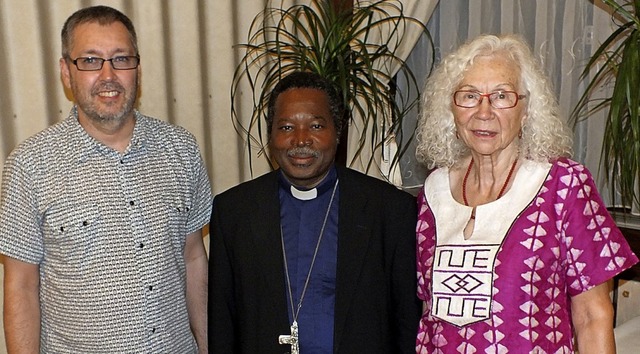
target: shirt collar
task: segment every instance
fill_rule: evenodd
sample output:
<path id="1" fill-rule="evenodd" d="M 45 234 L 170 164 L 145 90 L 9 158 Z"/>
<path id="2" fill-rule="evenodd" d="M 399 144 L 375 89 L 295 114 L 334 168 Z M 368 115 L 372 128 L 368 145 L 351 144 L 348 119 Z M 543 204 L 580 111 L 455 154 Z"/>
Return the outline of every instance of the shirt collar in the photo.
<path id="1" fill-rule="evenodd" d="M 71 135 L 71 142 L 64 142 L 68 143 L 76 142 L 78 152 L 77 156 L 80 163 L 86 162 L 92 155 L 97 154 L 109 155 L 118 153 L 113 150 L 89 135 L 80 124 L 78 120 L 78 115 L 77 106 L 73 105 L 68 117 L 69 131 Z M 142 152 L 146 152 L 149 141 L 149 133 L 145 126 L 147 122 L 139 111 L 134 111 L 136 122 L 130 144 L 124 153 L 125 155 L 131 151 L 138 149 L 142 149 Z"/>
<path id="2" fill-rule="evenodd" d="M 314 199 L 318 196 L 323 194 L 332 189 L 337 179 L 337 172 L 335 167 L 333 164 L 324 178 L 315 188 L 305 189 L 294 186 L 284 175 L 284 173 L 281 169 L 279 176 L 280 187 L 290 195 L 299 200 L 310 200 Z"/>

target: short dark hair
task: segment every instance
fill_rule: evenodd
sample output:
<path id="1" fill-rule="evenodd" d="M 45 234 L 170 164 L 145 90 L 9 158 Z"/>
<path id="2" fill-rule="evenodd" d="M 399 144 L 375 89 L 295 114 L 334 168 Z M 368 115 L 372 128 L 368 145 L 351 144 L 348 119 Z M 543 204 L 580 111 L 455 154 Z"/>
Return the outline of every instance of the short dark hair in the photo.
<path id="1" fill-rule="evenodd" d="M 310 72 L 295 72 L 283 78 L 274 88 L 271 92 L 269 97 L 267 114 L 266 118 L 267 128 L 267 133 L 270 139 L 275 112 L 275 107 L 276 101 L 280 94 L 291 89 L 314 89 L 319 90 L 325 93 L 328 99 L 330 107 L 329 107 L 338 139 L 342 131 L 344 118 L 344 105 L 340 94 L 333 83 L 329 80 L 316 73 Z"/>
<path id="2" fill-rule="evenodd" d="M 130 19 L 121 12 L 113 8 L 106 6 L 93 6 L 81 9 L 72 14 L 66 21 L 61 31 L 62 53 L 62 57 L 69 58 L 72 42 L 72 35 L 77 26 L 87 23 L 96 22 L 102 25 L 108 25 L 118 21 L 125 26 L 127 30 L 136 55 L 138 54 L 137 37 L 134 26 Z"/>

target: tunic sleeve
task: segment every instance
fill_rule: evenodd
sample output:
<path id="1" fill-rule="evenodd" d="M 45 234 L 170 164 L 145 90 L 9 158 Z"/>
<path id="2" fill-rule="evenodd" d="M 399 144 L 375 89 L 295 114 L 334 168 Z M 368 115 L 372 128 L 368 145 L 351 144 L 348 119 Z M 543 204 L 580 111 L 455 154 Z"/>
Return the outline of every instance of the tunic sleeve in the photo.
<path id="1" fill-rule="evenodd" d="M 418 211 L 418 218 L 416 226 L 416 241 L 418 287 L 417 292 L 418 297 L 424 301 L 430 301 L 431 273 L 432 266 L 435 248 L 435 220 L 430 210 L 425 196 L 423 188 L 417 197 Z"/>
<path id="2" fill-rule="evenodd" d="M 567 161 L 567 175 L 561 176 L 558 185 L 558 195 L 566 194 L 566 201 L 563 207 L 563 213 L 561 234 L 566 254 L 566 273 L 569 295 L 574 296 L 586 291 L 610 279 L 638 262 L 638 258 L 631 250 L 627 242 L 603 203 L 590 173 L 585 167 L 572 161 Z"/>

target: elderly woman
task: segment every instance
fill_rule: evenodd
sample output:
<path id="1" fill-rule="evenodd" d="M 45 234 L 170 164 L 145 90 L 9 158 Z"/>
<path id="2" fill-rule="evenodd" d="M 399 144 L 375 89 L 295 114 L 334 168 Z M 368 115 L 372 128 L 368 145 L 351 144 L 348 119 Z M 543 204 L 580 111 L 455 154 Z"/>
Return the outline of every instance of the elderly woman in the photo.
<path id="1" fill-rule="evenodd" d="M 482 36 L 464 45 L 445 59 L 428 80 L 422 102 L 422 115 L 419 123 L 417 156 L 424 163 L 437 169 L 429 175 L 419 196 L 419 218 L 417 229 L 419 295 L 425 304 L 417 340 L 417 353 L 571 353 L 580 347 L 580 353 L 615 353 L 612 325 L 613 311 L 606 281 L 639 261 L 631 251 L 602 202 L 591 176 L 585 167 L 569 159 L 572 143 L 568 130 L 559 117 L 558 107 L 548 83 L 526 44 L 519 37 L 508 36 Z"/>

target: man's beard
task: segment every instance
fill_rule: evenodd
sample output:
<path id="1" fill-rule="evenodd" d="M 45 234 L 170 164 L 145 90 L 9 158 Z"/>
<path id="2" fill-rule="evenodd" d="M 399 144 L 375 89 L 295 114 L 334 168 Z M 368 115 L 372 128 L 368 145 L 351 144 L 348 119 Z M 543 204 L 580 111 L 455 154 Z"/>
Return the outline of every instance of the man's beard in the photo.
<path id="1" fill-rule="evenodd" d="M 88 99 L 76 100 L 79 107 L 86 115 L 90 120 L 103 124 L 114 124 L 122 123 L 125 119 L 133 110 L 136 98 L 135 94 L 137 91 L 137 83 L 133 86 L 131 91 L 126 91 L 123 86 L 116 82 L 109 82 L 105 83 L 102 83 L 93 88 Z M 115 90 L 124 95 L 124 102 L 120 110 L 114 112 L 101 110 L 93 99 L 93 97 L 98 97 L 98 93 L 101 91 L 109 91 L 111 90 Z M 113 103 L 114 105 L 119 103 Z"/>

